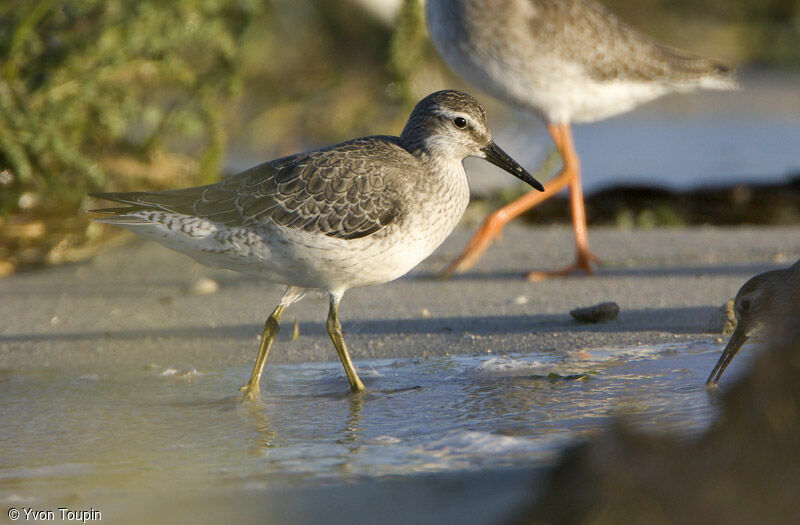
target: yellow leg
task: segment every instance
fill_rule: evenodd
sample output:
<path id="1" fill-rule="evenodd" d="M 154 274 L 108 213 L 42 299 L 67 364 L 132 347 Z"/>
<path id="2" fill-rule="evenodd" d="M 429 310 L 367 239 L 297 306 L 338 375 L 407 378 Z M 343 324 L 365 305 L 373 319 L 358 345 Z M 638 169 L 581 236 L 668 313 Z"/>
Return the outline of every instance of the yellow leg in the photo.
<path id="1" fill-rule="evenodd" d="M 351 386 L 352 392 L 364 392 L 365 388 L 354 367 L 351 360 L 343 337 L 342 328 L 338 318 L 338 304 L 341 296 L 330 294 L 330 302 L 329 313 L 326 325 L 327 331 L 332 341 L 342 363 Z"/>
<path id="2" fill-rule="evenodd" d="M 287 305 L 283 304 L 279 304 L 268 318 L 265 323 L 259 350 L 250 379 L 246 385 L 239 389 L 243 394 L 243 400 L 254 400 L 258 397 L 260 389 L 259 383 L 268 355 L 271 345 L 280 328 L 279 323 L 280 318 Z"/>

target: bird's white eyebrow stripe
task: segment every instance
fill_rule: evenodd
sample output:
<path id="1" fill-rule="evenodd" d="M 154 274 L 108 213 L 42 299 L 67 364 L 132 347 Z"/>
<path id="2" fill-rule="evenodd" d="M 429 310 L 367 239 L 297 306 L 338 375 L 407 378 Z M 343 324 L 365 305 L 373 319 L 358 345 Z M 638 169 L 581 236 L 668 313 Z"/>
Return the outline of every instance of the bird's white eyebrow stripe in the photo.
<path id="1" fill-rule="evenodd" d="M 473 120 L 468 114 L 460 112 L 454 112 L 450 111 L 446 108 L 441 108 L 434 113 L 437 115 L 445 118 L 452 119 L 457 117 L 461 117 L 465 118 L 469 122 L 473 122 Z"/>

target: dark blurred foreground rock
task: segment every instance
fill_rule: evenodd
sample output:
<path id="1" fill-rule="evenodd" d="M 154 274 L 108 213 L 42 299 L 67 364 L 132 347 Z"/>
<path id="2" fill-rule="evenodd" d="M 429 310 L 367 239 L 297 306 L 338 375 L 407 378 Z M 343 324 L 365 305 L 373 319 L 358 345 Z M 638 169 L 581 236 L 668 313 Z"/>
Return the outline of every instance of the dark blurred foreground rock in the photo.
<path id="1" fill-rule="evenodd" d="M 564 523 L 705 523 L 797 523 L 800 518 L 800 330 L 797 326 L 797 306 L 791 304 L 789 321 L 795 333 L 784 342 L 772 345 L 760 354 L 748 375 L 720 397 L 724 405 L 720 419 L 706 434 L 696 441 L 679 440 L 672 437 L 645 435 L 620 423 L 596 439 L 568 450 L 538 492 L 541 496 L 510 521 L 515 524 Z"/>

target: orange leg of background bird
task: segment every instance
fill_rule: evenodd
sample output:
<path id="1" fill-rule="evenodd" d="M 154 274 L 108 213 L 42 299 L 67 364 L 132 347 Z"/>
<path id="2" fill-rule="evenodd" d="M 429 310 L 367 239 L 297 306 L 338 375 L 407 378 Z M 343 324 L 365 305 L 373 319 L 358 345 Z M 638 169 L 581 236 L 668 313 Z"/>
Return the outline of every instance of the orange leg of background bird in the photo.
<path id="1" fill-rule="evenodd" d="M 579 160 L 575 152 L 569 125 L 559 125 L 549 124 L 548 128 L 563 159 L 564 166 L 559 174 L 546 184 L 544 193 L 533 191 L 490 214 L 470 241 L 460 256 L 443 272 L 447 275 L 465 271 L 474 265 L 488 247 L 492 240 L 499 237 L 504 226 L 516 217 L 552 196 L 567 186 L 570 185 L 570 200 L 578 254 L 576 262 L 573 266 L 552 273 L 533 272 L 527 277 L 532 280 L 538 280 L 557 275 L 566 275 L 579 268 L 591 273 L 590 261 L 598 261 L 596 257 L 589 251 L 580 174 Z"/>
<path id="2" fill-rule="evenodd" d="M 569 125 L 551 126 L 551 134 L 559 133 L 560 137 L 556 142 L 565 164 L 564 171 L 568 169 L 572 172 L 569 182 L 569 198 L 576 245 L 576 259 L 573 264 L 559 270 L 547 271 L 531 271 L 526 278 L 531 281 L 541 281 L 551 277 L 567 276 L 576 271 L 582 271 L 592 275 L 593 271 L 591 264 L 599 262 L 598 257 L 589 250 L 587 227 L 580 171 L 580 162 L 575 149 Z"/>

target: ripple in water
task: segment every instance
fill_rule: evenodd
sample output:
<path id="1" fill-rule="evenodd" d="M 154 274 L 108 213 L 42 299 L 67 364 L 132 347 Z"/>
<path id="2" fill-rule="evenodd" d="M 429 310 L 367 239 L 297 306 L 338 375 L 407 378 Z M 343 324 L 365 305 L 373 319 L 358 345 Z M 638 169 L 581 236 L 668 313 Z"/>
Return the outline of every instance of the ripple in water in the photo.
<path id="1" fill-rule="evenodd" d="M 716 413 L 715 399 L 704 390 L 705 377 L 719 355 L 720 344 L 702 342 L 667 346 L 533 354 L 456 356 L 355 362 L 368 389 L 366 395 L 350 396 L 339 362 L 267 366 L 262 385 L 261 402 L 241 405 L 235 389 L 249 376 L 249 367 L 197 371 L 192 365 L 106 371 L 46 371 L 9 376 L 0 384 L 5 420 L 0 429 L 0 498 L 67 498 L 79 492 L 86 499 L 128 492 L 202 488 L 223 489 L 302 484 L 437 472 L 548 465 L 565 445 L 599 431 L 616 414 L 634 419 L 640 428 L 694 436 L 706 428 Z M 726 377 L 731 383 L 747 364 L 747 359 L 737 359 Z"/>

